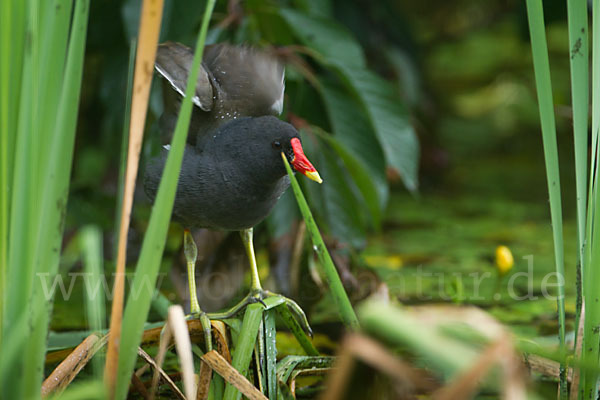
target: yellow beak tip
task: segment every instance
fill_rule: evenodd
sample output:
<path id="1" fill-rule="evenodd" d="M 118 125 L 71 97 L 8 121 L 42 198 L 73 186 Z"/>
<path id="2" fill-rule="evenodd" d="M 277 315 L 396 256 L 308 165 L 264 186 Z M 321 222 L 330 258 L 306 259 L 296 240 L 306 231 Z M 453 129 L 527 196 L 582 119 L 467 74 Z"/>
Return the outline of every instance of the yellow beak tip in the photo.
<path id="1" fill-rule="evenodd" d="M 323 182 L 318 172 L 316 171 L 310 171 L 312 172 L 307 172 L 306 171 L 305 176 L 314 181 L 320 184 Z"/>

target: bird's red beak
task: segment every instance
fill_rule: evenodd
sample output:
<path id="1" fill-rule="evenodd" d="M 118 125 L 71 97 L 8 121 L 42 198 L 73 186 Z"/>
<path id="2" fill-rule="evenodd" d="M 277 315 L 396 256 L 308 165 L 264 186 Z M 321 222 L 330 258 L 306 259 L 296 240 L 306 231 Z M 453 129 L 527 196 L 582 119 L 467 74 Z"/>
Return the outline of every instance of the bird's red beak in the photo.
<path id="1" fill-rule="evenodd" d="M 297 138 L 293 138 L 291 141 L 292 148 L 294 153 L 294 157 L 291 163 L 295 169 L 297 171 L 303 174 L 310 179 L 322 184 L 322 179 L 317 171 L 307 158 L 304 153 L 301 144 L 300 140 Z"/>

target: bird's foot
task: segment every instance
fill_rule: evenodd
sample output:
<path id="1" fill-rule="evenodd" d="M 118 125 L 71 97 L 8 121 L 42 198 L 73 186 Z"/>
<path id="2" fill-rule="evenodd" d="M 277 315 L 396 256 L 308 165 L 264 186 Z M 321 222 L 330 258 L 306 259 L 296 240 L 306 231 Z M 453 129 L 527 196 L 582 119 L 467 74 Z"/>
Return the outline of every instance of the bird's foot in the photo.
<path id="1" fill-rule="evenodd" d="M 205 340 L 205 344 L 207 352 L 212 350 L 212 327 L 209 315 L 203 311 L 195 311 L 197 312 L 192 311 L 192 313 L 186 316 L 187 321 L 188 320 L 198 319 L 200 321 L 202 328 Z"/>
<path id="2" fill-rule="evenodd" d="M 293 300 L 276 293 L 261 288 L 259 289 L 253 289 L 237 304 L 230 309 L 222 313 L 212 314 L 209 315 L 211 319 L 226 319 L 234 316 L 251 304 L 257 303 L 261 303 L 266 310 L 280 305 L 285 304 L 291 312 L 302 328 L 311 338 L 312 336 L 312 330 L 308 322 L 306 315 L 299 305 Z"/>

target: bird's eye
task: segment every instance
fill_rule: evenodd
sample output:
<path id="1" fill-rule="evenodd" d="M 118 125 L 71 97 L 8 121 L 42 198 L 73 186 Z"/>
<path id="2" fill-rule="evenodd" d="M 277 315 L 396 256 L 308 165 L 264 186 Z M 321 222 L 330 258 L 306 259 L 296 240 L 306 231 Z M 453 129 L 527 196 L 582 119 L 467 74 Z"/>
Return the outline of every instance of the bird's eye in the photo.
<path id="1" fill-rule="evenodd" d="M 280 142 L 279 141 L 275 141 L 273 142 L 272 143 L 272 147 L 275 149 L 281 149 L 281 147 L 282 147 Z"/>

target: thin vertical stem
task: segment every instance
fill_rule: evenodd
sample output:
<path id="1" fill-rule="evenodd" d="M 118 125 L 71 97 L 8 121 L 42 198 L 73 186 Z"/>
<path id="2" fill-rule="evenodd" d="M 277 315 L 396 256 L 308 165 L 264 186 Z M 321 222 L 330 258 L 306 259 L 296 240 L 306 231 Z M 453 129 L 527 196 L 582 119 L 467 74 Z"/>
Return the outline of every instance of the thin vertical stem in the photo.
<path id="1" fill-rule="evenodd" d="M 111 310 L 110 330 L 105 371 L 105 381 L 109 398 L 113 398 L 117 379 L 117 368 L 124 302 L 125 282 L 125 267 L 127 240 L 127 233 L 129 228 L 135 182 L 138 170 L 138 162 L 143 136 L 150 90 L 153 73 L 152 67 L 155 59 L 163 7 L 163 1 L 154 1 L 144 0 L 141 13 L 139 39 L 136 56 L 134 87 L 134 94 L 132 98 L 128 156 L 118 242 L 117 262 L 113 294 L 113 302 Z"/>
<path id="2" fill-rule="evenodd" d="M 550 209 L 552 225 L 556 271 L 558 282 L 558 297 L 557 302 L 559 326 L 559 335 L 560 351 L 564 355 L 565 347 L 564 270 L 564 256 L 562 212 L 558 154 L 550 70 L 545 32 L 543 9 L 541 0 L 527 0 L 527 9 L 537 93 L 541 123 L 548 189 L 550 200 Z M 566 367 L 562 362 L 560 372 L 560 399 L 567 397 Z"/>
<path id="3" fill-rule="evenodd" d="M 580 343 L 582 338 L 578 335 L 583 305 L 583 288 L 582 284 L 585 256 L 584 250 L 585 246 L 587 203 L 588 123 L 589 109 L 589 68 L 588 23 L 587 0 L 567 0 L 568 10 L 569 49 L 572 101 L 574 142 L 576 189 L 577 219 L 577 230 L 578 248 L 576 278 L 577 285 L 576 302 L 575 333 L 574 347 L 576 355 L 580 355 L 577 349 L 581 349 Z M 571 393 L 576 393 L 577 388 L 574 384 Z M 574 373 L 579 377 L 579 370 Z"/>

